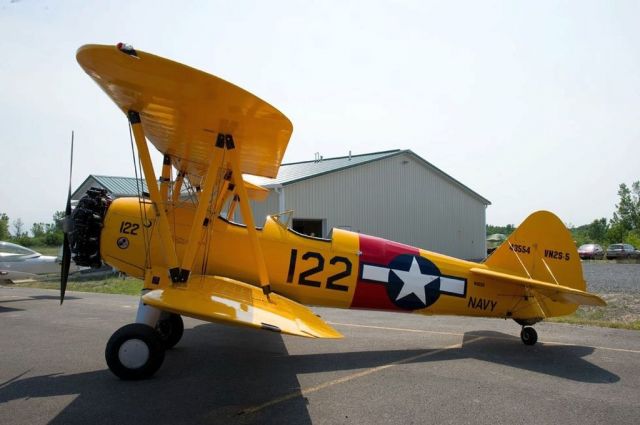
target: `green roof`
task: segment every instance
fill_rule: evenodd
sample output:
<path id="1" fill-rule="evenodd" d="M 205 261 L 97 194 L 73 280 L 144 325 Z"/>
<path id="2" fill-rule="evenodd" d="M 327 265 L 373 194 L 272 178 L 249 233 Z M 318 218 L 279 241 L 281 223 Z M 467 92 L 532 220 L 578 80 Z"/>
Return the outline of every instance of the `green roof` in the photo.
<path id="1" fill-rule="evenodd" d="M 128 196 L 137 195 L 141 191 L 146 192 L 148 191 L 146 183 L 143 179 L 138 179 L 131 177 L 101 176 L 97 175 L 93 175 L 94 178 L 110 192 L 114 195 L 119 197 L 122 196 Z"/>
<path id="2" fill-rule="evenodd" d="M 133 177 L 123 177 L 111 176 L 93 175 L 94 174 L 88 176 L 85 180 L 76 190 L 71 196 L 74 200 L 78 191 L 80 190 L 92 179 L 109 192 L 112 196 L 117 197 L 136 196 L 140 191 L 145 192 L 147 191 L 147 187 L 146 182 L 142 179 L 137 179 Z"/>

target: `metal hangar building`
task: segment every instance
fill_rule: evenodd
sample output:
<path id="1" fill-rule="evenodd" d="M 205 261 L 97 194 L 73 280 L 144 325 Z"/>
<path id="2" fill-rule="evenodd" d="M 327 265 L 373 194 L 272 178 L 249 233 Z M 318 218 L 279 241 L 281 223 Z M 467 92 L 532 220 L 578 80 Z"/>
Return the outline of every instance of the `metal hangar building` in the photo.
<path id="1" fill-rule="evenodd" d="M 460 258 L 477 260 L 486 257 L 486 207 L 491 203 L 486 199 L 410 150 L 393 150 L 388 151 L 294 163 L 282 164 L 276 179 L 267 179 L 251 176 L 249 180 L 270 189 L 267 201 L 252 203 L 256 225 L 262 227 L 267 215 L 293 210 L 291 226 L 295 231 L 320 238 L 330 238 L 332 228 L 341 228 L 387 239 Z M 105 188 L 112 197 L 135 196 L 147 190 L 145 182 L 128 177 L 90 175 L 72 194 L 72 200 L 78 200 L 91 187 Z M 241 214 L 237 210 L 234 219 L 241 222 Z"/>
<path id="2" fill-rule="evenodd" d="M 341 228 L 384 238 L 464 259 L 483 259 L 486 255 L 486 208 L 491 202 L 410 150 L 393 150 L 373 153 L 285 164 L 281 166 L 276 179 L 255 178 L 251 180 L 271 190 L 267 201 L 252 204 L 257 225 L 262 226 L 267 215 L 293 209 L 293 230 L 313 236 L 328 238 L 332 228 Z"/>

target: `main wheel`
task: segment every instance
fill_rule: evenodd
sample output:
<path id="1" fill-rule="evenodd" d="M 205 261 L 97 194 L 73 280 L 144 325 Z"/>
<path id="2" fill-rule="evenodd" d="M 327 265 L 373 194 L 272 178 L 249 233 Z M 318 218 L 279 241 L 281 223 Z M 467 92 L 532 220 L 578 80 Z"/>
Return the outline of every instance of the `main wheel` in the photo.
<path id="1" fill-rule="evenodd" d="M 158 333 L 151 327 L 144 324 L 135 323 L 126 325 L 116 331 L 111 337 L 106 345 L 105 356 L 107 364 L 112 373 L 124 380 L 137 380 L 149 378 L 159 369 L 164 359 L 164 346 Z"/>
<path id="2" fill-rule="evenodd" d="M 537 337 L 538 339 L 537 333 L 534 328 L 530 327 L 523 327 L 520 335 L 523 343 L 526 345 L 534 345 L 537 341 Z"/>
<path id="3" fill-rule="evenodd" d="M 183 335 L 184 329 L 183 321 L 180 315 L 172 313 L 165 316 L 164 314 L 158 322 L 156 326 L 156 330 L 159 335 L 165 349 L 169 349 L 175 346 L 180 340 Z"/>

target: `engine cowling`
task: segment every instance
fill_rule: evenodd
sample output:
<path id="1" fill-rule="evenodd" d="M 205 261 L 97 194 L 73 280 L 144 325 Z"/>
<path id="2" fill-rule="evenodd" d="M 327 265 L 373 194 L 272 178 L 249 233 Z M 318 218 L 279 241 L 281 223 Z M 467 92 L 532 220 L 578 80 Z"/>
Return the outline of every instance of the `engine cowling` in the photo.
<path id="1" fill-rule="evenodd" d="M 79 201 L 71 216 L 72 229 L 69 233 L 69 238 L 73 261 L 80 266 L 86 266 L 94 268 L 98 268 L 102 266 L 102 262 L 100 254 L 100 237 L 103 226 L 104 218 L 112 200 L 105 189 L 92 187 Z"/>

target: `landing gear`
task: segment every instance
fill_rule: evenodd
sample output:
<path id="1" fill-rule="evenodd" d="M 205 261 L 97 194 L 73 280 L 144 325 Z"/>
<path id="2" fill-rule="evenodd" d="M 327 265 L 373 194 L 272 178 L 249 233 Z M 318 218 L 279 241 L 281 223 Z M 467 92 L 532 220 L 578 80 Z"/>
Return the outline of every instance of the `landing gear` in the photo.
<path id="1" fill-rule="evenodd" d="M 116 331 L 108 341 L 105 352 L 105 357 L 109 368 L 115 375 L 124 380 L 137 380 L 149 378 L 159 369 L 164 359 L 165 349 L 160 335 L 151 327 L 145 324 L 133 323 L 124 326 Z"/>
<path id="2" fill-rule="evenodd" d="M 520 335 L 523 343 L 526 345 L 534 345 L 537 341 L 538 338 L 537 333 L 535 329 L 531 327 L 527 327 L 523 326 L 522 330 Z"/>
<path id="3" fill-rule="evenodd" d="M 165 349 L 169 349 L 175 346 L 180 340 L 184 331 L 184 326 L 183 321 L 180 315 L 172 313 L 163 313 L 155 328 L 160 337 L 160 338 Z"/>

